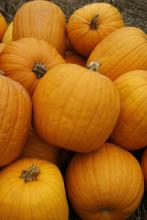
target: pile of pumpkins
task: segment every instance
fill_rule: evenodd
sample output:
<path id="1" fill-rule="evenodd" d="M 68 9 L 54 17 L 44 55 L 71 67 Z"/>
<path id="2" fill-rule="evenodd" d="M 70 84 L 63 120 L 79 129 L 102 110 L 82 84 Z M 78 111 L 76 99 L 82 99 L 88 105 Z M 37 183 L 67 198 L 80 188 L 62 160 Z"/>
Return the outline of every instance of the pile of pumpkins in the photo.
<path id="1" fill-rule="evenodd" d="M 0 67 L 0 165 L 0 220 L 69 220 L 69 203 L 82 220 L 125 220 L 137 209 L 147 186 L 147 150 L 144 150 L 140 164 L 132 153 L 139 149 L 144 149 L 147 145 L 147 35 L 138 28 L 125 26 L 123 19 L 118 9 L 108 3 L 95 3 L 89 4 L 75 11 L 70 17 L 67 23 L 64 14 L 59 6 L 50 1 L 38 0 L 25 3 L 17 12 L 12 23 L 8 26 L 3 16 L 0 16 Z M 63 166 L 65 170 L 62 174 Z"/>

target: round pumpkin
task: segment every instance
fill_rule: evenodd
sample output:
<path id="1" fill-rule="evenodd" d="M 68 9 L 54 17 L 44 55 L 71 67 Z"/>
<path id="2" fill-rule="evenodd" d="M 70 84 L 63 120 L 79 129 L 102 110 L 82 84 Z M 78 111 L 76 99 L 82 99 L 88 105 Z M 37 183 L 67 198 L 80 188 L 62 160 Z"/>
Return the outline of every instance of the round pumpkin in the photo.
<path id="1" fill-rule="evenodd" d="M 141 165 L 144 177 L 145 184 L 145 188 L 147 192 L 147 147 L 143 153 L 141 161 Z"/>
<path id="2" fill-rule="evenodd" d="M 66 187 L 67 191 L 71 204 L 79 216 L 84 220 L 104 220 L 108 219 L 113 220 L 126 220 L 135 210 L 138 207 L 143 195 L 144 189 L 144 183 L 141 168 L 138 162 L 134 156 L 128 152 L 117 146 L 109 143 L 105 143 L 99 150 L 86 154 L 77 154 L 71 161 L 67 169 L 66 176 Z"/>
<path id="3" fill-rule="evenodd" d="M 0 12 L 0 41 L 1 41 L 5 32 L 7 28 L 7 23 L 5 19 Z"/>
<path id="4" fill-rule="evenodd" d="M 38 38 L 46 41 L 51 44 L 63 55 L 65 51 L 65 44 L 66 36 L 65 38 L 66 32 L 66 23 L 64 14 L 60 8 L 55 4 L 51 2 L 39 0 L 37 1 L 33 1 L 25 3 L 17 12 L 14 18 L 13 29 L 13 40 L 17 40 L 21 38 L 32 37 Z"/>
<path id="5" fill-rule="evenodd" d="M 105 75 L 113 80 L 115 79 L 122 74 L 132 70 L 141 69 L 146 70 L 147 68 L 147 38 L 145 33 L 141 30 L 137 28 L 133 27 L 124 27 L 115 31 L 109 35 L 98 45 L 95 48 L 92 52 L 87 62 L 87 66 L 88 65 L 93 61 L 97 61 L 100 65 L 99 71 L 100 73 Z"/>
<path id="6" fill-rule="evenodd" d="M 68 23 L 67 28 L 68 37 L 73 47 L 76 51 L 82 55 L 86 56 L 90 56 L 89 55 L 98 43 L 110 33 L 119 28 L 123 27 L 124 25 L 123 19 L 120 13 L 117 8 L 116 8 L 110 4 L 104 3 L 92 3 L 94 4 L 89 4 L 75 11 L 71 16 Z"/>
<path id="7" fill-rule="evenodd" d="M 111 133 L 116 123 L 119 113 L 120 108 L 119 95 L 112 81 L 106 77 L 98 73 L 75 64 L 59 64 L 59 65 L 50 70 L 41 80 L 33 96 L 33 109 L 34 125 L 37 132 L 44 140 L 56 146 L 70 150 L 80 152 L 89 152 L 96 149 L 104 143 Z"/>
<path id="8" fill-rule="evenodd" d="M 18 83 L 4 76 L 0 75 L 0 101 L 1 105 L 0 110 L 0 120 L 1 124 L 0 129 L 0 167 L 6 165 L 18 157 L 26 141 L 29 130 L 31 119 L 31 102 L 30 97 L 26 90 Z"/>
<path id="9" fill-rule="evenodd" d="M 32 38 L 24 38 L 17 41 L 14 41 L 8 44 L 3 51 L 0 57 L 0 69 L 4 71 L 6 76 L 7 76 L 19 82 L 29 91 L 30 95 L 32 95 L 37 86 L 40 79 L 48 70 L 60 63 L 65 63 L 65 61 L 62 57 L 53 46 L 44 41 L 38 39 Z"/>
<path id="10" fill-rule="evenodd" d="M 120 114 L 116 125 L 113 131 L 111 136 L 111 140 L 115 143 L 128 150 L 136 150 L 145 147 L 147 144 L 147 101 L 146 103 L 147 97 L 147 71 L 139 70 L 135 70 L 137 71 L 132 71 L 122 75 L 114 81 L 120 95 Z"/>
<path id="11" fill-rule="evenodd" d="M 0 54 L 1 54 L 3 50 L 6 46 L 8 44 L 4 43 L 0 43 Z"/>
<path id="12" fill-rule="evenodd" d="M 64 58 L 67 63 L 71 63 L 80 65 L 81 66 L 86 66 L 86 62 L 85 61 L 82 57 L 82 56 L 79 55 L 72 51 L 67 51 L 65 54 Z"/>
<path id="13" fill-rule="evenodd" d="M 12 34 L 13 26 L 13 22 L 11 22 L 8 26 L 2 40 L 3 43 L 8 43 L 12 41 Z"/>
<path id="14" fill-rule="evenodd" d="M 0 212 L 1 219 L 10 220 L 8 219 L 35 220 L 68 220 L 68 206 L 65 191 L 63 179 L 61 174 L 58 168 L 53 164 L 47 161 L 36 159 L 25 159 L 17 161 L 1 171 L 0 176 Z"/>
<path id="15" fill-rule="evenodd" d="M 38 158 L 42 159 L 47 160 L 56 164 L 60 163 L 59 162 L 60 149 L 52 145 L 47 143 L 37 135 L 35 131 L 31 127 L 28 138 L 26 142 L 22 152 L 21 153 L 20 157 L 23 158 L 25 157 L 30 158 Z"/>

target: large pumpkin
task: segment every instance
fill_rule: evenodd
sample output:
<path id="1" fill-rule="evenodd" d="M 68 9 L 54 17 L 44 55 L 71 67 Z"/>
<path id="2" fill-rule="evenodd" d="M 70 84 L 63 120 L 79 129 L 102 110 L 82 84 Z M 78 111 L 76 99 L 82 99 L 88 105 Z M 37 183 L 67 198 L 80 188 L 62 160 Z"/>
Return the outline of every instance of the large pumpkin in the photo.
<path id="1" fill-rule="evenodd" d="M 68 220 L 68 206 L 65 191 L 63 179 L 61 174 L 57 167 L 53 164 L 49 162 L 37 159 L 24 159 L 16 162 L 12 164 L 3 170 L 0 174 L 0 213 L 1 219 L 6 220 L 12 219 L 17 220 L 64 220 Z"/>
<path id="2" fill-rule="evenodd" d="M 11 22 L 7 28 L 2 40 L 3 43 L 8 43 L 12 41 L 12 34 L 13 26 L 13 22 Z"/>
<path id="3" fill-rule="evenodd" d="M 117 79 L 115 80 L 115 84 L 118 90 L 120 95 L 120 99 L 121 107 L 119 118 L 111 136 L 112 141 L 117 144 L 127 149 L 128 150 L 136 150 L 145 147 L 147 144 L 147 89 L 147 71 L 139 70 L 135 70 L 137 71 L 132 71 L 125 74 L 124 74 Z"/>
<path id="4" fill-rule="evenodd" d="M 92 52 L 87 62 L 87 65 L 91 63 L 92 61 L 96 61 L 100 63 L 101 64 L 99 70 L 100 73 L 105 75 L 112 79 L 113 80 L 115 79 L 122 74 L 132 70 L 141 69 L 147 70 L 147 38 L 145 33 L 141 30 L 137 28 L 133 27 L 124 27 L 115 31 L 109 35 L 102 41 L 98 44 Z"/>
<path id="5" fill-rule="evenodd" d="M 79 55 L 72 51 L 67 51 L 65 54 L 64 58 L 67 63 L 71 63 L 80 65 L 81 66 L 86 66 L 86 63 L 83 57 Z"/>
<path id="6" fill-rule="evenodd" d="M 141 165 L 144 177 L 145 184 L 145 188 L 147 192 L 147 147 L 143 153 L 141 161 Z"/>
<path id="7" fill-rule="evenodd" d="M 49 161 L 54 163 L 57 164 L 59 163 L 60 149 L 52 145 L 47 143 L 37 135 L 33 129 L 30 129 L 29 135 L 22 152 L 20 156 L 24 158 L 25 157 L 34 158 L 38 158 L 46 160 L 50 160 Z"/>
<path id="8" fill-rule="evenodd" d="M 60 63 L 65 63 L 65 61 L 53 46 L 44 41 L 38 39 L 32 38 L 24 38 L 17 41 L 14 41 L 8 44 L 3 51 L 0 57 L 0 69 L 4 71 L 6 76 L 8 76 L 14 80 L 15 80 L 21 83 L 29 92 L 32 95 L 41 77 L 51 68 L 55 66 Z"/>
<path id="9" fill-rule="evenodd" d="M 89 4 L 75 11 L 71 16 L 68 23 L 67 28 L 68 37 L 74 49 L 78 52 L 83 55 L 88 56 L 99 42 L 109 34 L 115 30 L 124 26 L 124 23 L 121 15 L 117 8 L 116 8 L 109 4 L 105 3 L 92 3 L 94 4 Z"/>
<path id="10" fill-rule="evenodd" d="M 71 204 L 79 216 L 84 220 L 126 220 L 135 210 L 138 207 L 144 192 L 144 183 L 141 168 L 138 162 L 135 157 L 128 152 L 122 149 L 118 146 L 112 144 L 106 143 L 99 150 L 86 154 L 77 154 L 71 161 L 67 169 L 66 178 L 66 187 L 69 197 Z"/>
<path id="11" fill-rule="evenodd" d="M 118 93 L 113 83 L 110 79 L 98 73 L 75 64 L 61 64 L 50 70 L 41 80 L 33 96 L 34 125 L 37 132 L 43 139 L 52 144 L 63 148 L 79 152 L 88 152 L 94 150 L 106 141 L 113 129 L 117 120 L 120 108 L 119 98 Z"/>
<path id="12" fill-rule="evenodd" d="M 0 12 L 0 41 L 1 41 L 5 32 L 7 28 L 7 23 L 5 19 Z"/>
<path id="13" fill-rule="evenodd" d="M 46 41 L 53 45 L 63 56 L 65 49 L 65 39 L 66 41 L 65 32 L 66 26 L 65 17 L 61 9 L 55 4 L 51 2 L 40 0 L 37 1 L 33 1 L 25 3 L 17 12 L 14 18 L 13 31 L 13 40 L 17 40 L 23 37 L 33 37 L 41 39 Z"/>
<path id="14" fill-rule="evenodd" d="M 0 167 L 6 165 L 18 157 L 26 141 L 30 125 L 31 119 L 31 101 L 29 95 L 25 89 L 18 83 L 8 78 L 1 75 L 0 76 L 0 92 L 1 90 L 0 97 L 0 125 L 1 123 L 0 130 Z"/>

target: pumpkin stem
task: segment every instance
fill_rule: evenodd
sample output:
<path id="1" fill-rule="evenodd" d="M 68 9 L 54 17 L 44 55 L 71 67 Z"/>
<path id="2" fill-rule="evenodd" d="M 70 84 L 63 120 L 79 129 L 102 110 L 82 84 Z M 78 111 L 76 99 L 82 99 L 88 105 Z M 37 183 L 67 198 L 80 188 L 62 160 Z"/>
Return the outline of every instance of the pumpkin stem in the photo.
<path id="1" fill-rule="evenodd" d="M 90 29 L 95 30 L 99 29 L 98 28 L 98 19 L 99 15 L 97 14 L 91 21 L 90 25 Z"/>
<path id="2" fill-rule="evenodd" d="M 24 180 L 25 183 L 33 181 L 36 181 L 38 176 L 40 173 L 40 172 L 39 168 L 34 165 L 32 165 L 32 166 L 27 169 L 28 170 L 23 170 L 20 176 L 21 179 L 25 179 Z"/>
<path id="3" fill-rule="evenodd" d="M 99 68 L 101 65 L 101 64 L 96 61 L 93 61 L 85 67 L 89 68 L 87 69 L 97 72 Z"/>
<path id="4" fill-rule="evenodd" d="M 47 69 L 45 65 L 46 64 L 36 63 L 35 63 L 32 70 L 36 75 L 37 78 L 39 79 L 44 76 L 45 72 L 46 74 L 48 70 Z"/>

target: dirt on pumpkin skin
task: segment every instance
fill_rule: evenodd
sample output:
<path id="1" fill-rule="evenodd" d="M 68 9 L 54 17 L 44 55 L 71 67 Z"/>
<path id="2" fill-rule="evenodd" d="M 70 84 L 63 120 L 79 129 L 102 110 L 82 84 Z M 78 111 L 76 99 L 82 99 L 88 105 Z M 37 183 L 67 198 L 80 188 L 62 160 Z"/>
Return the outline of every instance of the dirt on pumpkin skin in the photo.
<path id="1" fill-rule="evenodd" d="M 94 2 L 105 2 L 110 3 L 117 7 L 121 12 L 124 18 L 126 25 L 139 27 L 147 33 L 147 0 L 54 0 L 51 2 L 53 2 L 59 5 L 63 10 L 66 15 L 66 17 L 67 21 L 69 17 L 73 12 L 73 11 L 80 7 L 81 7 L 86 4 Z M 30 0 L 0 0 L 0 11 L 6 18 L 9 23 L 13 18 L 17 10 L 24 2 L 28 2 Z M 145 195 L 143 200 L 140 206 L 136 211 L 128 220 L 147 220 L 147 195 Z M 80 220 L 75 214 L 72 210 L 70 213 L 70 219 L 68 220 Z"/>

